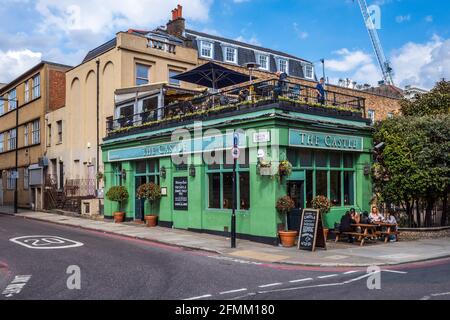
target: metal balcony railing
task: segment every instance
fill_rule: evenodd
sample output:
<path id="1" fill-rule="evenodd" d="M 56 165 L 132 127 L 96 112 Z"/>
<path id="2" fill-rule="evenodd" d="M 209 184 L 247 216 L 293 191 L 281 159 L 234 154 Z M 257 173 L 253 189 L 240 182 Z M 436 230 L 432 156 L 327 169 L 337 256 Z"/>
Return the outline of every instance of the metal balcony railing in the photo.
<path id="1" fill-rule="evenodd" d="M 212 110 L 223 110 L 224 112 L 228 109 L 232 110 L 246 105 L 267 102 L 267 104 L 283 101 L 307 105 L 360 113 L 363 117 L 365 113 L 365 99 L 361 97 L 349 95 L 330 90 L 326 91 L 324 100 L 318 99 L 317 91 L 315 87 L 297 84 L 285 81 L 271 80 L 266 80 L 243 86 L 237 86 L 231 89 L 214 94 L 204 94 L 192 97 L 188 99 L 171 103 L 163 107 L 145 111 L 141 113 L 107 120 L 107 131 L 109 136 L 119 129 L 161 122 L 165 120 L 178 119 L 189 116 L 201 115 Z"/>

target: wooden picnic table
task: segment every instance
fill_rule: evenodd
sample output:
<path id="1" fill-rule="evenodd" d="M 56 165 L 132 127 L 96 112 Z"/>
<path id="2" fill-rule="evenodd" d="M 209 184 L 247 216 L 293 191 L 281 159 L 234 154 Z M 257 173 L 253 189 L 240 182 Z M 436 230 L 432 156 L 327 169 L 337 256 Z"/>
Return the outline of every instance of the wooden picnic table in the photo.
<path id="1" fill-rule="evenodd" d="M 386 244 L 389 240 L 389 238 L 391 235 L 395 235 L 396 237 L 397 242 L 399 233 L 396 229 L 397 225 L 383 222 L 379 222 L 374 224 L 378 226 L 379 227 L 386 228 L 386 231 L 377 231 L 377 235 L 380 235 L 385 236 L 385 242 Z"/>
<path id="2" fill-rule="evenodd" d="M 378 226 L 379 225 L 371 224 L 352 224 L 351 226 L 355 228 L 356 229 L 360 228 L 360 232 L 356 231 L 352 232 L 343 232 L 342 234 L 349 236 L 355 236 L 360 243 L 360 246 L 363 246 L 367 238 L 368 239 L 372 239 L 372 240 L 377 237 L 376 230 Z M 336 242 L 338 242 L 340 238 L 340 233 L 336 235 Z"/>

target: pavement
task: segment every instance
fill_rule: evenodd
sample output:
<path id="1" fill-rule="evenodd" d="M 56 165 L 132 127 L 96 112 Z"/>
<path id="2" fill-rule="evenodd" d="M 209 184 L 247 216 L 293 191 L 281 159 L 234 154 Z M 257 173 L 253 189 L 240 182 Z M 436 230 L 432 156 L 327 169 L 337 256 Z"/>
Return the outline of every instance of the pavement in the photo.
<path id="1" fill-rule="evenodd" d="M 395 265 L 450 257 L 450 238 L 446 238 L 411 241 L 401 241 L 394 243 L 385 243 L 368 244 L 361 248 L 355 244 L 327 242 L 327 250 L 317 249 L 317 252 L 300 251 L 295 248 L 287 248 L 271 246 L 245 240 L 237 239 L 237 249 L 230 249 L 230 239 L 223 237 L 206 234 L 195 233 L 183 230 L 164 228 L 160 227 L 150 228 L 132 223 L 118 224 L 108 221 L 100 221 L 77 217 L 72 217 L 50 213 L 36 212 L 23 212 L 16 215 L 23 218 L 43 221 L 67 226 L 80 228 L 144 240 L 152 241 L 173 246 L 216 253 L 232 259 L 245 259 L 257 262 L 307 266 L 336 267 L 363 267 L 375 265 L 380 266 Z"/>

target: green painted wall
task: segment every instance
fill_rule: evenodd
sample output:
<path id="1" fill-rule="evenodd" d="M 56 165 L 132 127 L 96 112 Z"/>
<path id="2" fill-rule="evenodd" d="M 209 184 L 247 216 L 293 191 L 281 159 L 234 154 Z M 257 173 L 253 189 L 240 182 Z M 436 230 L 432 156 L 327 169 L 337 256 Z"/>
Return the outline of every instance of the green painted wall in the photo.
<path id="1" fill-rule="evenodd" d="M 160 185 L 167 188 L 168 195 L 162 198 L 159 204 L 159 212 L 160 220 L 166 222 L 173 222 L 174 228 L 219 231 L 230 230 L 231 210 L 224 210 L 208 209 L 208 185 L 206 167 L 202 163 L 200 155 L 195 155 L 189 161 L 195 165 L 196 173 L 195 177 L 189 177 L 189 171 L 177 171 L 172 164 L 170 157 L 160 158 L 160 168 L 164 167 L 166 171 L 166 178 L 160 178 Z M 273 238 L 277 237 L 277 227 L 281 220 L 275 209 L 276 200 L 287 193 L 287 183 L 286 178 L 280 183 L 276 177 L 272 178 L 258 175 L 256 163 L 250 163 L 250 211 L 237 211 L 237 233 Z M 364 137 L 364 152 L 360 152 L 356 160 L 355 185 L 355 196 L 356 208 L 363 210 L 369 210 L 372 196 L 372 189 L 370 177 L 364 175 L 364 167 L 371 162 L 372 139 L 368 130 L 354 129 L 356 134 Z M 283 160 L 287 158 L 289 128 L 314 130 L 306 124 L 289 122 L 267 118 L 256 121 L 247 121 L 239 124 L 239 128 L 246 129 L 250 128 L 257 129 L 277 129 L 280 136 L 273 136 L 271 143 L 279 144 L 279 154 L 267 154 L 272 160 L 279 159 Z M 116 182 L 113 170 L 113 165 L 107 161 L 107 151 L 117 148 L 124 148 L 170 141 L 168 136 L 160 136 L 156 139 L 149 139 L 144 142 L 133 139 L 128 142 L 105 144 L 103 148 L 103 159 L 105 163 L 105 192 Z M 173 207 L 173 177 L 188 177 L 189 211 L 176 211 Z M 122 167 L 126 172 L 127 178 L 123 183 L 130 192 L 131 198 L 125 205 L 127 218 L 134 218 L 135 203 L 134 198 L 135 183 L 134 174 L 134 163 L 130 161 L 122 162 Z M 326 226 L 332 227 L 350 207 L 333 208 L 326 218 Z M 117 210 L 117 205 L 105 199 L 105 216 L 111 216 L 113 212 Z M 329 128 L 319 128 L 321 132 L 342 133 L 338 130 Z M 256 159 L 256 148 L 250 148 L 250 159 Z M 227 125 L 226 129 L 237 129 L 238 125 L 232 126 Z M 304 172 L 299 172 L 297 178 L 304 178 Z M 146 214 L 149 210 L 148 204 Z"/>

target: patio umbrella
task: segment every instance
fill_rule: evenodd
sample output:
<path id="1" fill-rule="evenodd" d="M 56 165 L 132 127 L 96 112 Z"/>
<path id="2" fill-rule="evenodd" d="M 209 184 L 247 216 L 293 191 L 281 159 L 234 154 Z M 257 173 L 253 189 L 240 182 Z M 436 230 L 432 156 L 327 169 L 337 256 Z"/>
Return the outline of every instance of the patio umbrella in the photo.
<path id="1" fill-rule="evenodd" d="M 206 87 L 216 89 L 220 89 L 231 86 L 250 81 L 250 77 L 247 75 L 226 68 L 220 65 L 216 64 L 212 62 L 209 62 L 194 69 L 178 75 L 173 77 L 175 79 L 186 82 L 200 85 Z"/>

